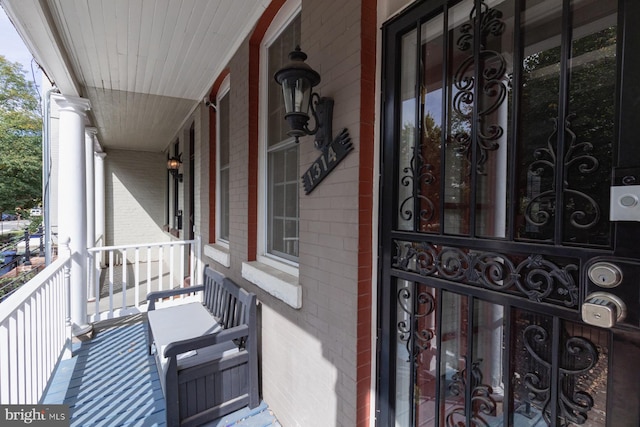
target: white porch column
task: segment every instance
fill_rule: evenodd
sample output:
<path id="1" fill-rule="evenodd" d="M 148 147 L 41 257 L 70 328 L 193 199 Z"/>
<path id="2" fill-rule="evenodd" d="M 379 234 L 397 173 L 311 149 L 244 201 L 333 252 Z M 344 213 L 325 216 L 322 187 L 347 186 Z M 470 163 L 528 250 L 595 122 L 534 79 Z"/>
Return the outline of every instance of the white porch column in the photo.
<path id="1" fill-rule="evenodd" d="M 106 246 L 105 235 L 105 183 L 104 160 L 107 154 L 103 152 L 95 152 L 94 157 L 95 161 L 94 165 L 95 169 L 95 234 L 94 239 L 97 243 L 97 246 Z M 101 258 L 99 262 L 103 262 Z"/>
<path id="2" fill-rule="evenodd" d="M 94 153 L 95 164 L 94 162 L 95 170 L 95 235 L 94 237 L 95 241 L 99 241 L 99 246 L 105 246 L 105 187 L 104 164 L 104 160 L 106 156 L 106 152 Z"/>
<path id="3" fill-rule="evenodd" d="M 85 154 L 86 176 L 86 211 L 87 225 L 86 244 L 87 248 L 91 248 L 95 246 L 95 201 L 94 156 L 94 139 L 98 129 L 91 127 L 85 127 Z M 95 287 L 90 285 L 91 280 L 89 279 L 91 272 L 87 270 L 88 300 L 92 302 L 95 298 Z"/>
<path id="4" fill-rule="evenodd" d="M 59 194 L 58 213 L 59 222 L 58 233 L 58 242 L 63 242 L 69 239 L 71 256 L 70 288 L 71 294 L 71 319 L 74 335 L 80 335 L 88 331 L 90 327 L 87 323 L 87 286 L 86 282 L 87 238 L 86 166 L 85 147 L 85 126 L 86 112 L 91 106 L 87 99 L 71 96 L 53 95 L 52 98 L 59 107 L 59 173 L 58 190 Z"/>

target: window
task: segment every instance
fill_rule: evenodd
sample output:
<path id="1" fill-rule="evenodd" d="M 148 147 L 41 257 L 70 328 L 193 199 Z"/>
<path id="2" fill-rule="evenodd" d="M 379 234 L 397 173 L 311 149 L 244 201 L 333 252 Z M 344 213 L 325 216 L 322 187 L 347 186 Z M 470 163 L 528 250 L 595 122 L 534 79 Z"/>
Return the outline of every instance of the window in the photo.
<path id="1" fill-rule="evenodd" d="M 179 209 L 180 203 L 180 182 L 177 174 L 171 174 L 172 179 L 173 183 L 173 190 L 172 194 L 173 198 L 173 215 L 172 228 L 176 234 L 182 227 L 182 211 L 183 210 Z M 173 145 L 173 157 L 180 159 L 181 158 L 180 147 L 180 142 L 176 141 Z"/>
<path id="2" fill-rule="evenodd" d="M 217 157 L 217 170 L 218 174 L 217 185 L 217 232 L 216 234 L 218 242 L 228 246 L 229 238 L 229 181 L 230 163 L 229 159 L 230 155 L 229 150 L 230 130 L 230 115 L 229 76 L 224 81 L 219 92 L 217 99 Z"/>
<path id="3" fill-rule="evenodd" d="M 281 88 L 273 78 L 274 73 L 288 61 L 288 55 L 300 42 L 300 12 L 281 27 L 281 31 L 265 44 L 267 98 L 266 105 L 267 116 L 263 134 L 265 138 L 263 151 L 265 155 L 263 180 L 266 191 L 263 203 L 265 223 L 263 233 L 265 240 L 263 250 L 265 256 L 296 263 L 298 259 L 298 248 L 299 188 L 298 147 L 293 139 L 286 134 L 288 128 L 284 118 L 284 104 Z"/>

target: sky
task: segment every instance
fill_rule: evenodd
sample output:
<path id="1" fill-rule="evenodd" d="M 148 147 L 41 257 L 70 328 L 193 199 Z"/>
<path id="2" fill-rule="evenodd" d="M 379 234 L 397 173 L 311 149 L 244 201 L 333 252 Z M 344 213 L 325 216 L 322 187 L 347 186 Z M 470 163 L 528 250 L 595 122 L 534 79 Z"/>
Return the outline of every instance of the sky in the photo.
<path id="1" fill-rule="evenodd" d="M 19 62 L 25 72 L 25 76 L 29 81 L 33 81 L 31 61 L 33 57 L 24 44 L 22 40 L 6 15 L 3 8 L 0 6 L 0 55 L 3 55 L 9 62 Z M 33 67 L 36 79 L 35 83 L 39 86 L 41 73 L 34 62 Z"/>

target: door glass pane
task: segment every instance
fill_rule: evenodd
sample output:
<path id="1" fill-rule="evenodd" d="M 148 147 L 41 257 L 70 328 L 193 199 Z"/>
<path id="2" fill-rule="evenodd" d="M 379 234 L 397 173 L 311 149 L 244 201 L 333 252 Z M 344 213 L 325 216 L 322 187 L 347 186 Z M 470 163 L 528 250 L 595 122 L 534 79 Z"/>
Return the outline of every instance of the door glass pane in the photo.
<path id="1" fill-rule="evenodd" d="M 518 150 L 521 161 L 518 165 L 519 187 L 519 213 L 516 233 L 521 238 L 537 240 L 552 240 L 554 235 L 555 201 L 554 184 L 555 156 L 552 152 L 557 143 L 554 121 L 558 114 L 558 108 L 560 85 L 560 45 L 562 29 L 562 0 L 527 0 L 522 15 L 521 36 L 523 41 L 522 84 L 520 95 L 520 110 L 521 118 L 519 123 Z"/>
<path id="2" fill-rule="evenodd" d="M 450 9 L 448 18 L 449 26 L 448 31 L 447 86 L 448 98 L 447 102 L 448 118 L 446 133 L 446 155 L 444 205 L 445 210 L 444 229 L 446 234 L 469 234 L 469 226 L 470 180 L 471 126 L 473 106 L 473 61 L 469 60 L 472 47 L 469 43 L 468 32 L 464 31 L 469 24 L 469 14 L 473 7 L 473 1 L 465 0 Z"/>
<path id="3" fill-rule="evenodd" d="M 437 367 L 436 320 L 436 301 L 435 290 L 423 284 L 416 283 L 415 326 L 415 339 L 414 343 L 415 355 L 415 383 L 416 383 L 414 400 L 415 402 L 416 426 L 427 427 L 436 426 L 436 389 Z"/>
<path id="4" fill-rule="evenodd" d="M 397 333 L 396 368 L 396 425 L 402 427 L 411 425 L 412 416 L 415 416 L 415 425 L 424 426 L 436 426 L 435 422 L 436 404 L 435 400 L 436 392 L 436 337 L 435 332 L 436 306 L 435 291 L 424 284 L 398 280 L 397 297 L 397 322 L 396 329 Z M 412 401 L 415 411 L 412 415 Z"/>
<path id="5" fill-rule="evenodd" d="M 395 404 L 396 426 L 398 427 L 411 425 L 411 392 L 412 386 L 411 365 L 411 331 L 413 304 L 413 299 L 412 282 L 397 279 L 396 281 L 397 285 L 396 318 L 396 380 L 396 400 Z"/>
<path id="6" fill-rule="evenodd" d="M 498 425 L 502 422 L 504 389 L 503 376 L 503 367 L 504 307 L 478 300 L 474 301 L 474 342 L 471 380 L 472 406 L 471 410 L 472 424 L 482 425 L 483 421 L 489 425 Z"/>
<path id="7" fill-rule="evenodd" d="M 415 92 L 417 82 L 416 69 L 416 54 L 417 32 L 415 30 L 403 36 L 401 47 L 401 77 L 400 90 L 401 94 L 400 103 L 400 128 L 398 158 L 398 207 L 397 228 L 401 230 L 415 230 L 420 209 L 417 194 L 419 186 L 418 168 L 416 154 L 416 108 L 417 102 Z"/>
<path id="8" fill-rule="evenodd" d="M 477 198 L 476 209 L 476 235 L 486 237 L 505 237 L 507 226 L 507 184 L 508 180 L 507 157 L 510 137 L 511 101 L 511 80 L 513 61 L 513 2 L 500 2 L 491 6 L 482 8 L 483 17 L 480 31 L 481 41 L 480 58 L 475 60 L 479 68 L 477 94 L 477 111 L 479 123 L 477 130 L 476 143 Z"/>
<path id="9" fill-rule="evenodd" d="M 467 331 L 470 326 L 467 321 L 468 298 L 443 292 L 443 341 L 442 345 L 445 383 L 443 390 L 446 397 L 444 425 L 449 426 L 502 425 L 503 417 L 503 366 L 504 310 L 502 306 L 473 299 L 473 347 L 470 353 L 466 351 L 466 343 Z M 465 393 L 469 389 L 471 396 L 471 404 L 469 409 L 465 403 Z M 447 327 L 447 334 L 444 330 L 446 324 L 445 313 L 449 313 L 447 318 L 452 322 L 453 328 Z M 470 417 L 470 424 L 466 423 L 467 411 Z"/>
<path id="10" fill-rule="evenodd" d="M 419 179 L 420 227 L 419 232 L 440 232 L 440 189 L 441 185 L 442 109 L 443 93 L 442 89 L 443 49 L 443 34 L 444 19 L 442 14 L 422 25 L 421 32 L 421 72 L 420 115 L 421 119 L 420 148 L 417 153 Z"/>
<path id="11" fill-rule="evenodd" d="M 512 389 L 513 425 L 517 427 L 532 426 L 539 427 L 551 425 L 552 395 L 557 394 L 557 405 L 555 409 L 558 417 L 557 426 L 583 426 L 606 427 L 606 397 L 608 366 L 609 362 L 606 348 L 609 338 L 609 331 L 568 322 L 560 322 L 561 335 L 553 339 L 553 317 L 515 309 L 514 333 L 512 337 Z M 555 360 L 553 352 L 554 339 L 558 341 L 559 354 L 557 358 L 558 382 L 552 383 L 552 364 Z"/>
<path id="12" fill-rule="evenodd" d="M 568 116 L 565 131 L 567 135 L 565 160 L 567 181 L 565 191 L 564 242 L 610 246 L 610 226 L 608 220 L 609 193 L 613 150 L 615 115 L 617 14 L 616 9 L 617 1 L 580 0 L 572 2 L 572 32 Z"/>

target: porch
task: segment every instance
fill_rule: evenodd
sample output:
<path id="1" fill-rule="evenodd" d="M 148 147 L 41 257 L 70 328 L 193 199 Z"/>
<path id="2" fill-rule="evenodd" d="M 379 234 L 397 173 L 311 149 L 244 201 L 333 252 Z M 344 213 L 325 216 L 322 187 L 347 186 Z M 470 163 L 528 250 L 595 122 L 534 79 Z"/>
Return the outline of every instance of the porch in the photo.
<path id="1" fill-rule="evenodd" d="M 103 426 L 165 425 L 165 405 L 158 375 L 153 357 L 148 355 L 146 350 L 145 313 L 99 322 L 94 326 L 94 337 L 86 341 L 78 341 L 73 344 L 72 357 L 59 363 L 42 400 L 42 404 L 64 404 L 70 407 L 71 426 Z M 232 426 L 261 427 L 281 425 L 265 403 L 251 410 L 245 408 L 206 425 L 212 427 Z"/>
<path id="2" fill-rule="evenodd" d="M 146 296 L 148 292 L 186 286 L 199 280 L 201 269 L 197 241 L 172 241 L 161 243 L 89 249 L 87 283 L 88 302 L 74 301 L 75 294 L 71 289 L 72 258 L 68 249 L 61 249 L 59 258 L 0 305 L 0 404 L 67 404 L 72 426 L 98 425 L 110 426 L 125 425 L 165 425 L 165 403 L 156 366 L 146 347 Z M 245 408 L 208 424 L 212 426 L 232 425 L 254 427 L 281 425 L 263 401 L 258 407 L 251 410 Z M 91 333 L 80 337 L 73 336 L 71 314 L 73 305 L 83 305 Z M 161 304 L 180 304 L 182 300 L 171 300 Z"/>

